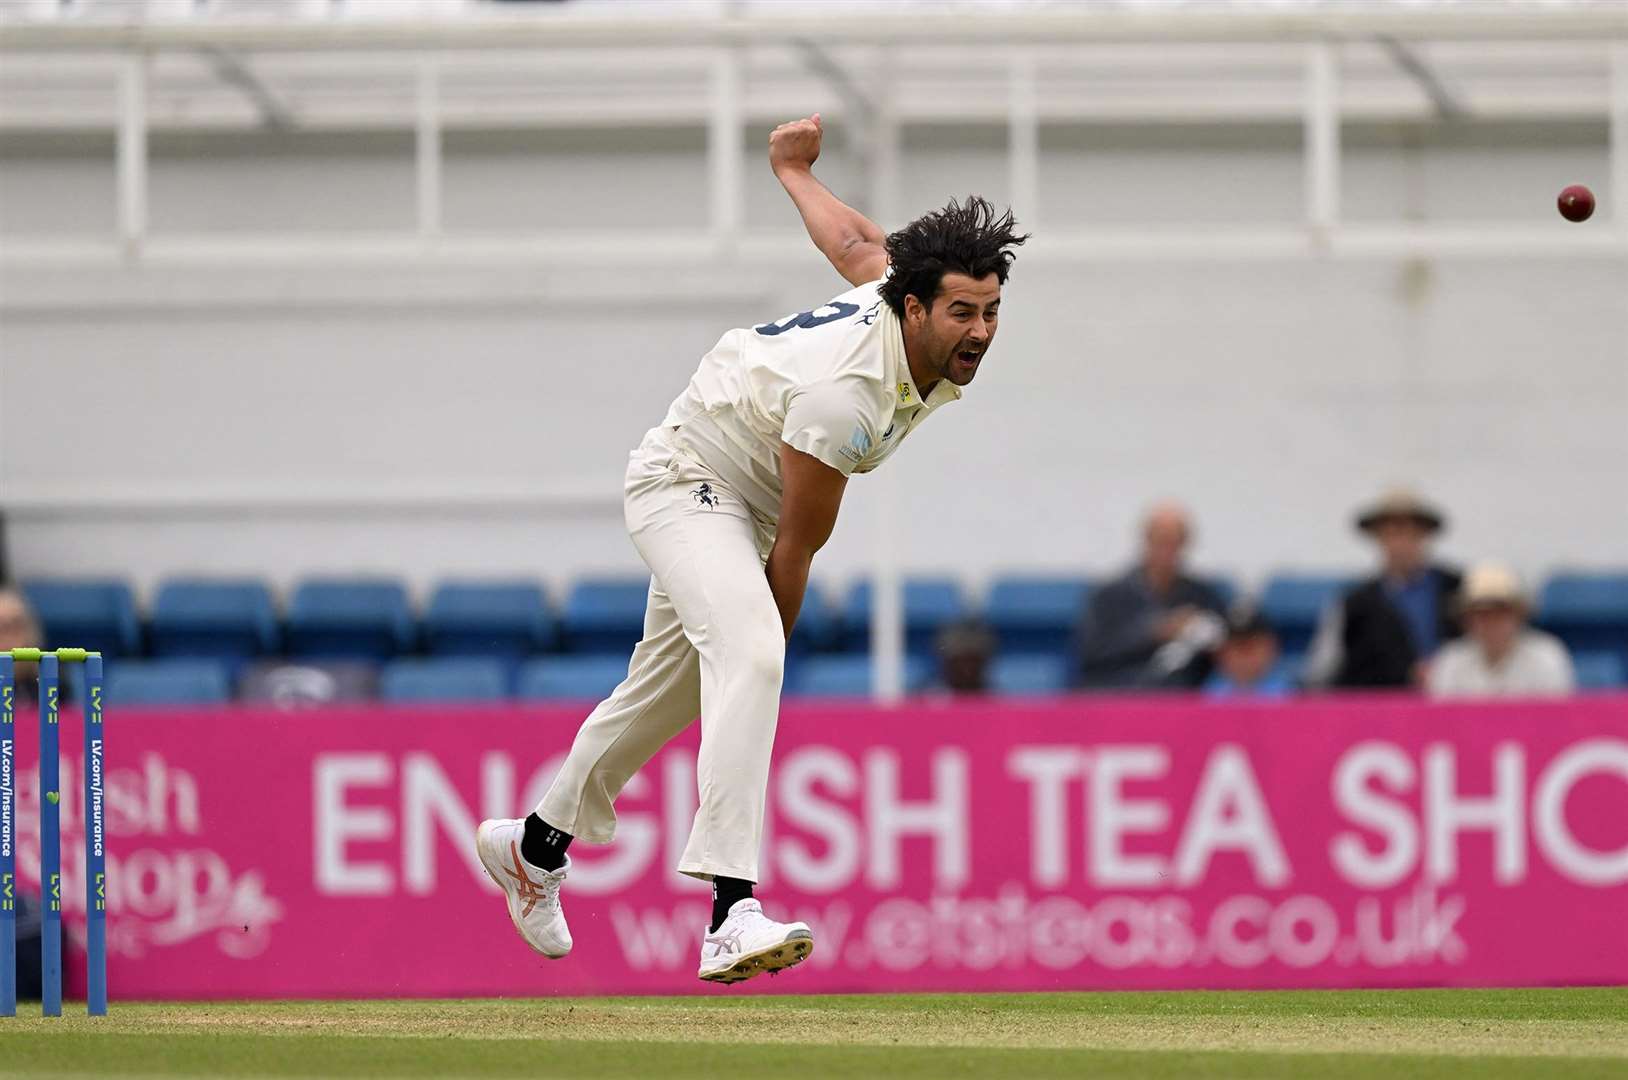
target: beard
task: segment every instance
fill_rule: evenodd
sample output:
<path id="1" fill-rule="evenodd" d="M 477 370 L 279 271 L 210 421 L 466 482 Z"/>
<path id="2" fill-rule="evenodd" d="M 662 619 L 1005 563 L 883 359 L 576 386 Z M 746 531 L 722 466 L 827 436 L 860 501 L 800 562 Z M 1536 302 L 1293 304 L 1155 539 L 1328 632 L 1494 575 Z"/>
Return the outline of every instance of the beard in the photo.
<path id="1" fill-rule="evenodd" d="M 982 345 L 970 344 L 961 338 L 949 344 L 942 356 L 938 372 L 941 376 L 957 386 L 965 386 L 973 380 L 987 350 L 988 342 Z"/>
<path id="2" fill-rule="evenodd" d="M 943 379 L 958 387 L 964 387 L 972 381 L 992 342 L 992 335 L 975 338 L 965 332 L 965 327 L 946 320 L 951 325 L 941 326 L 930 320 L 920 330 L 921 336 L 917 341 L 924 355 L 926 371 L 917 389 L 924 394 L 929 393 L 928 385 Z"/>

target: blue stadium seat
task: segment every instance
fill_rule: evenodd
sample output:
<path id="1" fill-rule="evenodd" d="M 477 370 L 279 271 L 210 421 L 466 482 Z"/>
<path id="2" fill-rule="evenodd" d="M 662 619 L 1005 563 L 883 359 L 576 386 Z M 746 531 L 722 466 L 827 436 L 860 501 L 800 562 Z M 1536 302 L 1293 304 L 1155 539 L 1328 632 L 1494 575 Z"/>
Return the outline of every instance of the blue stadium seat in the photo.
<path id="1" fill-rule="evenodd" d="M 591 578 L 577 582 L 570 591 L 562 618 L 565 648 L 572 653 L 614 653 L 628 657 L 641 637 L 649 585 L 648 578 Z"/>
<path id="2" fill-rule="evenodd" d="M 1062 576 L 1014 576 L 998 578 L 992 584 L 985 607 L 985 619 L 999 637 L 1002 653 L 1058 653 L 1072 646 L 1092 585 L 1086 578 Z"/>
<path id="3" fill-rule="evenodd" d="M 483 657 L 437 657 L 439 658 L 395 660 L 385 665 L 380 675 L 379 695 L 382 700 L 399 703 L 465 703 L 503 701 L 509 697 L 509 669 L 503 660 Z"/>
<path id="4" fill-rule="evenodd" d="M 810 652 L 825 651 L 835 647 L 840 630 L 840 621 L 837 614 L 833 609 L 827 591 L 817 583 L 812 581 L 808 585 L 801 610 L 788 647 L 788 654 L 802 654 Z"/>
<path id="5" fill-rule="evenodd" d="M 414 643 L 415 624 L 405 587 L 398 581 L 385 579 L 318 579 L 307 580 L 297 587 L 290 605 L 287 629 L 287 644 L 290 655 L 300 657 L 383 660 L 410 650 Z"/>
<path id="6" fill-rule="evenodd" d="M 1330 575 L 1278 574 L 1270 579 L 1260 597 L 1259 610 L 1278 634 L 1283 651 L 1287 653 L 1304 653 L 1311 642 L 1323 611 L 1353 583 L 1349 577 Z"/>
<path id="7" fill-rule="evenodd" d="M 868 652 L 832 655 L 817 655 L 802 659 L 788 669 L 786 691 L 790 695 L 818 697 L 862 697 L 870 695 L 872 682 L 871 658 Z M 905 689 L 907 693 L 916 693 L 926 688 L 932 680 L 934 669 L 931 660 L 922 655 L 908 655 L 905 659 Z"/>
<path id="8" fill-rule="evenodd" d="M 995 694 L 1011 696 L 1049 695 L 1062 693 L 1068 688 L 1070 661 L 1061 654 L 1011 654 L 994 657 L 989 670 L 989 689 Z"/>
<path id="9" fill-rule="evenodd" d="M 953 578 L 905 578 L 903 590 L 903 602 L 907 652 L 919 656 L 931 656 L 934 649 L 934 639 L 942 627 L 966 616 L 968 612 L 960 585 Z M 872 590 L 871 581 L 861 580 L 850 588 L 842 610 L 841 647 L 847 651 L 863 651 L 869 647 Z"/>
<path id="10" fill-rule="evenodd" d="M 219 660 L 199 658 L 158 660 L 145 662 L 133 661 L 109 662 L 106 671 L 106 699 L 109 707 L 133 706 L 221 704 L 229 699 L 231 691 L 227 665 Z"/>
<path id="11" fill-rule="evenodd" d="M 489 656 L 515 660 L 552 649 L 556 640 L 555 628 L 541 587 L 533 582 L 514 581 L 506 582 L 447 581 L 436 586 L 424 617 L 425 644 L 431 653 L 450 656 L 467 655 Z"/>
<path id="12" fill-rule="evenodd" d="M 621 654 L 588 654 L 538 658 L 528 662 L 521 668 L 516 696 L 525 700 L 564 700 L 599 701 L 608 696 L 627 674 L 628 657 Z"/>
<path id="13" fill-rule="evenodd" d="M 41 623 L 45 647 L 81 647 L 100 651 L 110 658 L 139 655 L 141 650 L 141 631 L 132 590 L 126 582 L 117 580 L 37 579 L 22 583 L 22 592 Z"/>
<path id="14" fill-rule="evenodd" d="M 1628 664 L 1619 654 L 1612 652 L 1590 651 L 1574 654 L 1573 661 L 1578 689 L 1583 690 L 1608 690 L 1628 687 Z"/>
<path id="15" fill-rule="evenodd" d="M 237 661 L 275 653 L 279 648 L 277 618 L 271 595 L 264 582 L 249 580 L 172 579 L 162 584 L 155 597 L 151 615 L 150 647 L 154 656 L 195 656 Z"/>
<path id="16" fill-rule="evenodd" d="M 1561 638 L 1574 653 L 1603 651 L 1614 652 L 1628 662 L 1628 573 L 1596 573 L 1566 572 L 1551 576 L 1539 594 L 1537 623 Z"/>

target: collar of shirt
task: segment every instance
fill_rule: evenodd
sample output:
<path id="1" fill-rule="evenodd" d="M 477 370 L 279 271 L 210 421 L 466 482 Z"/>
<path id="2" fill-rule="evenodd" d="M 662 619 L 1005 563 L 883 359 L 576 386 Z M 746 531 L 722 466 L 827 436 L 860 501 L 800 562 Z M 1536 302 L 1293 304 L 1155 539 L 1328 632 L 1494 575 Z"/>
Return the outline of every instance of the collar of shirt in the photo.
<path id="1" fill-rule="evenodd" d="M 923 408 L 928 413 L 949 402 L 962 398 L 962 390 L 947 379 L 940 379 L 926 398 L 922 397 L 911 375 L 903 340 L 902 325 L 890 307 L 884 302 L 881 307 L 883 330 L 884 353 L 896 384 L 895 410 L 912 410 Z"/>

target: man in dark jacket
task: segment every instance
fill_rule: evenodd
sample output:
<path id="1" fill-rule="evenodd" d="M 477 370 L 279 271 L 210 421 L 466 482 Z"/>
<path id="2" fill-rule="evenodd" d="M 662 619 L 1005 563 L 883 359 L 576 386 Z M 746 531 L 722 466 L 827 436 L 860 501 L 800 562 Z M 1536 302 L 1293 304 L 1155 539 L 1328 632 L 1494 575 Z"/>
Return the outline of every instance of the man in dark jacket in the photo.
<path id="1" fill-rule="evenodd" d="M 1083 686 L 1098 688 L 1186 688 L 1198 686 L 1209 672 L 1209 653 L 1224 635 L 1224 600 L 1213 587 L 1185 573 L 1183 556 L 1193 533 L 1184 507 L 1163 503 L 1149 511 L 1143 528 L 1144 548 L 1137 566 L 1095 592 L 1088 606 L 1083 627 L 1080 656 L 1080 680 Z"/>
<path id="2" fill-rule="evenodd" d="M 1452 602 L 1462 583 L 1459 571 L 1430 562 L 1430 545 L 1446 524 L 1442 512 L 1411 491 L 1397 489 L 1359 513 L 1356 526 L 1376 541 L 1381 553 L 1381 573 L 1349 590 L 1324 618 L 1307 664 L 1308 682 L 1343 688 L 1396 688 L 1422 685 L 1428 660 L 1439 646 L 1462 632 Z"/>

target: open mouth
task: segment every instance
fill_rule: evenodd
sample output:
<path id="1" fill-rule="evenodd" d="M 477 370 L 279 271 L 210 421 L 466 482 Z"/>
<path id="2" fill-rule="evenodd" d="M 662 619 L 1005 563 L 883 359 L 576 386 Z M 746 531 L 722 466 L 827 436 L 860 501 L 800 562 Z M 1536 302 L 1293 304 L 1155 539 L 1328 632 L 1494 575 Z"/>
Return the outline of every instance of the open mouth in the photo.
<path id="1" fill-rule="evenodd" d="M 956 354 L 959 361 L 965 365 L 970 366 L 975 366 L 981 358 L 982 354 L 982 349 L 965 349 L 960 351 Z"/>

